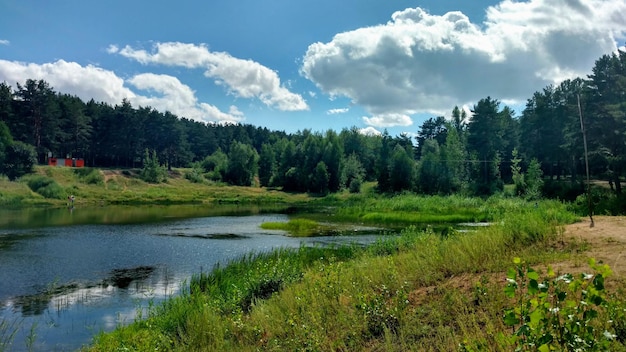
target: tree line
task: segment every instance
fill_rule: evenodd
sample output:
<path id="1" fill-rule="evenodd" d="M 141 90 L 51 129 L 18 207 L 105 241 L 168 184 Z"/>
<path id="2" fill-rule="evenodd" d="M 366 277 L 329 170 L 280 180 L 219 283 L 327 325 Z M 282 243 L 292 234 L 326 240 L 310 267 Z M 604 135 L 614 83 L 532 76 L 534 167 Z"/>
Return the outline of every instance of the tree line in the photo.
<path id="1" fill-rule="evenodd" d="M 238 185 L 256 185 L 281 188 L 288 191 L 324 194 L 346 188 L 357 193 L 364 181 L 376 181 L 380 192 L 413 191 L 428 194 L 448 194 L 458 192 L 485 195 L 500 191 L 505 183 L 514 183 L 516 194 L 530 196 L 541 192 L 550 193 L 541 182 L 570 180 L 572 185 L 580 185 L 584 171 L 583 122 L 589 144 L 589 164 L 592 177 L 609 180 L 614 193 L 621 194 L 621 179 L 626 169 L 626 52 L 620 51 L 597 59 L 589 77 L 569 80 L 542 89 L 529 98 L 520 116 L 496 99 L 487 97 L 474 104 L 469 114 L 455 106 L 450 120 L 443 117 L 430 118 L 421 125 L 414 140 L 407 135 L 391 136 L 386 132 L 379 136 L 361 134 L 356 127 L 322 133 L 306 130 L 291 134 L 245 124 L 215 124 L 199 122 L 148 107 L 133 107 L 127 99 L 114 106 L 92 100 L 85 102 L 78 97 L 56 92 L 43 80 L 28 80 L 14 89 L 5 82 L 0 84 L 0 160 L 3 166 L 0 172 L 12 179 L 19 177 L 35 162 L 45 163 L 48 156 L 82 158 L 88 166 L 133 168 L 156 164 L 165 168 L 186 167 L 192 169 L 186 175 L 191 181 L 202 182 L 207 179 Z"/>

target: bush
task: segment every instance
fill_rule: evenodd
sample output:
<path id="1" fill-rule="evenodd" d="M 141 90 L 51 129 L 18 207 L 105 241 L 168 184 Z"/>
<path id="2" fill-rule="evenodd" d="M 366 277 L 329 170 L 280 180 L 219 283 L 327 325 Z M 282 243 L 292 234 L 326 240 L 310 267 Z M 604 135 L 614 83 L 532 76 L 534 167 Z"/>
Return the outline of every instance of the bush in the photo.
<path id="1" fill-rule="evenodd" d="M 0 165 L 1 171 L 8 176 L 9 180 L 14 180 L 24 175 L 32 172 L 37 159 L 36 156 L 35 148 L 31 145 L 17 141 L 8 147 L 6 151 L 6 157 L 3 165 Z"/>
<path id="2" fill-rule="evenodd" d="M 89 184 L 102 185 L 104 182 L 104 177 L 98 169 L 90 168 L 77 168 L 73 171 L 79 178 L 83 183 Z"/>
<path id="3" fill-rule="evenodd" d="M 191 171 L 185 172 L 184 177 L 191 182 L 196 183 L 202 183 L 204 180 L 202 165 L 199 163 L 193 163 Z"/>
<path id="4" fill-rule="evenodd" d="M 517 350 L 553 351 L 605 351 L 612 350 L 611 345 L 618 336 L 609 308 L 609 301 L 605 290 L 604 281 L 611 271 L 608 265 L 599 265 L 592 259 L 589 264 L 594 273 L 575 276 L 568 274 L 558 276 L 550 269 L 546 278 L 541 279 L 536 271 L 518 258 L 514 259 L 517 268 L 508 269 L 507 278 L 506 295 L 515 301 L 514 306 L 505 310 L 504 319 L 505 325 L 512 327 L 514 331 L 511 342 L 517 346 Z"/>
<path id="5" fill-rule="evenodd" d="M 48 177 L 44 176 L 35 176 L 27 180 L 27 184 L 32 191 L 38 193 L 46 198 L 57 199 L 63 199 L 66 197 L 66 193 L 62 187 L 54 180 Z"/>
<path id="6" fill-rule="evenodd" d="M 155 151 L 152 152 L 152 155 L 146 148 L 144 162 L 144 166 L 141 172 L 141 179 L 146 182 L 153 183 L 159 183 L 167 181 L 167 172 L 165 168 L 161 166 L 158 159 Z"/>

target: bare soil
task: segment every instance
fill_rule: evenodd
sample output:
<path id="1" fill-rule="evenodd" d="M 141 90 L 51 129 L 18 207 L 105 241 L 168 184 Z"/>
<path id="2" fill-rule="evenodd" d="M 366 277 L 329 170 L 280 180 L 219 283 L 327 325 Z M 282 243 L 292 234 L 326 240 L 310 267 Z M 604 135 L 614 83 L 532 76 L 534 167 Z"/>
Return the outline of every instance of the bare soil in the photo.
<path id="1" fill-rule="evenodd" d="M 583 218 L 580 222 L 565 226 L 564 239 L 567 242 L 576 242 L 583 243 L 584 252 L 581 253 L 583 258 L 575 257 L 571 261 L 564 263 L 559 263 L 560 269 L 565 270 L 570 269 L 575 272 L 581 270 L 574 270 L 577 268 L 588 269 L 588 264 L 579 262 L 583 259 L 590 258 L 594 258 L 597 262 L 601 262 L 609 265 L 613 272 L 613 279 L 626 282 L 626 216 L 594 216 L 594 225 L 592 228 L 590 218 Z"/>

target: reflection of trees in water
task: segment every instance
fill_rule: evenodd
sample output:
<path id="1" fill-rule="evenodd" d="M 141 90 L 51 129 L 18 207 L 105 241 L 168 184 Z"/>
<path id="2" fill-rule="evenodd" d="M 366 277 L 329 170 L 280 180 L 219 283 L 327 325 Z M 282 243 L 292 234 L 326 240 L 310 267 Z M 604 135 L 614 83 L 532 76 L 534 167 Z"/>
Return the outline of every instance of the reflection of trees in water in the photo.
<path id="1" fill-rule="evenodd" d="M 110 284 L 116 287 L 125 289 L 129 287 L 130 283 L 135 280 L 144 280 L 148 278 L 154 272 L 155 268 L 148 266 L 141 266 L 136 268 L 126 269 L 116 269 L 112 270 L 109 278 L 104 281 L 104 284 Z"/>
<path id="2" fill-rule="evenodd" d="M 59 285 L 53 284 L 35 294 L 18 296 L 13 300 L 14 305 L 21 310 L 22 316 L 34 316 L 43 314 L 49 306 L 51 301 L 56 297 L 68 296 L 83 289 L 98 288 L 105 288 L 111 286 L 121 289 L 127 289 L 133 281 L 139 281 L 148 279 L 155 271 L 155 267 L 147 266 L 138 266 L 140 267 L 121 269 L 115 269 L 110 272 L 108 277 L 103 280 L 99 283 L 94 285 L 80 285 L 75 283 L 64 285 Z M 84 300 L 89 299 L 89 295 L 85 294 Z M 67 299 L 69 304 L 70 298 Z"/>

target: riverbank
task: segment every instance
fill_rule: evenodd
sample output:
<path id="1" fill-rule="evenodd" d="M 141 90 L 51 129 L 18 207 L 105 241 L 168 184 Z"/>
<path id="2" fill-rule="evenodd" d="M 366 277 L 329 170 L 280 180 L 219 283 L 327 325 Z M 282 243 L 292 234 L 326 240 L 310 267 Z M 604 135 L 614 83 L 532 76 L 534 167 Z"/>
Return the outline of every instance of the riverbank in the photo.
<path id="1" fill-rule="evenodd" d="M 292 194 L 266 188 L 229 186 L 208 181 L 197 183 L 192 182 L 184 177 L 185 169 L 175 169 L 169 172 L 167 182 L 153 184 L 142 181 L 139 175 L 139 169 L 125 169 L 67 168 L 44 166 L 36 166 L 34 174 L 25 176 L 15 182 L 10 182 L 6 178 L 0 179 L 0 205 L 7 207 L 51 206 L 56 207 L 72 205 L 77 206 L 99 206 L 113 204 L 137 205 L 146 204 L 211 204 L 215 203 L 228 204 L 250 204 L 293 203 L 305 202 L 310 198 L 304 194 Z M 69 196 L 74 196 L 74 201 L 68 200 Z"/>
<path id="2" fill-rule="evenodd" d="M 528 349 L 534 334 L 515 336 L 512 331 L 521 331 L 522 321 L 503 319 L 504 313 L 521 301 L 532 307 L 532 293 L 505 290 L 508 269 L 514 267 L 513 258 L 521 258 L 526 265 L 536 268 L 538 275 L 528 274 L 537 283 L 539 277 L 550 280 L 548 265 L 562 275 L 565 269 L 574 274 L 604 269 L 600 267 L 591 268 L 585 264 L 588 256 L 599 254 L 592 249 L 624 240 L 616 233 L 626 233 L 623 222 L 619 222 L 601 239 L 590 241 L 580 231 L 584 223 L 569 224 L 579 220 L 557 202 L 540 201 L 537 208 L 520 200 L 490 200 L 494 213 L 495 225 L 466 233 L 451 232 L 444 236 L 409 226 L 397 237 L 390 237 L 366 248 L 347 247 L 280 252 L 265 256 L 247 257 L 228 266 L 196 277 L 190 285 L 189 291 L 152 310 L 146 319 L 98 337 L 91 351 L 127 350 L 192 350 L 239 351 L 274 350 L 452 351 L 514 350 L 517 345 Z M 594 333 L 584 338 L 597 344 L 596 350 L 624 350 L 622 329 L 626 326 L 624 297 L 620 294 L 626 287 L 621 272 L 620 255 L 607 252 L 600 259 L 616 265 L 614 276 L 600 277 L 610 291 L 606 293 L 595 275 L 593 290 L 600 293 L 607 303 L 594 306 L 595 318 L 585 321 Z M 605 229 L 605 223 L 614 218 L 597 218 L 596 229 Z M 533 330 L 547 325 L 534 321 Z M 516 264 L 530 273 L 536 271 Z M 558 348 L 556 336 L 551 343 Z M 572 298 L 581 292 L 571 292 Z"/>

